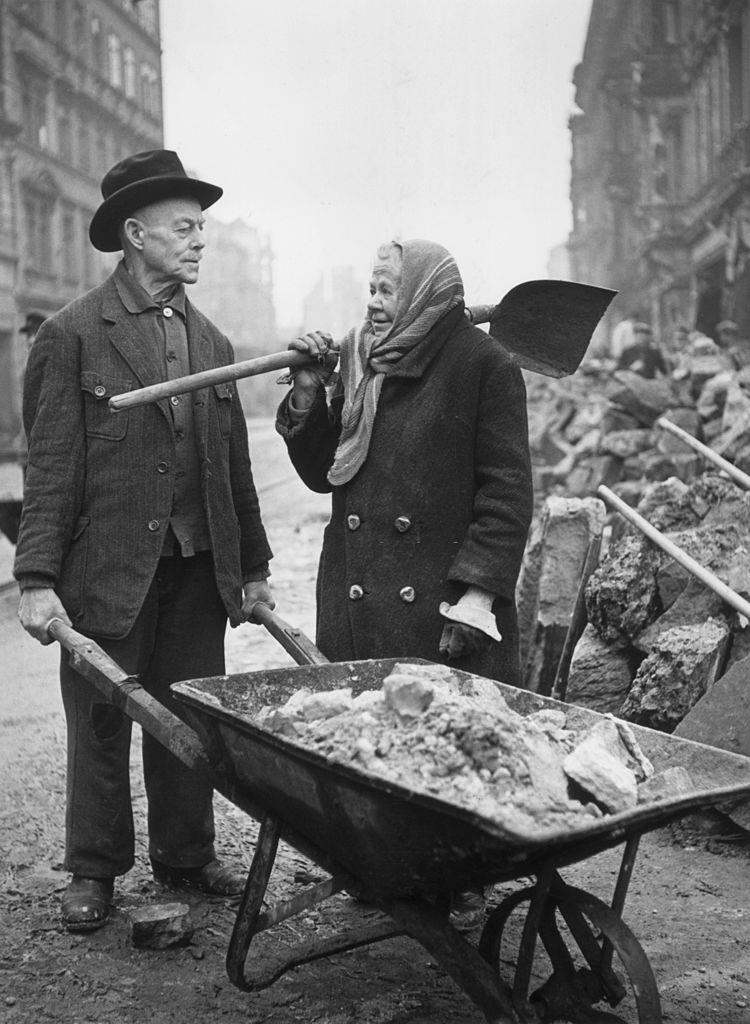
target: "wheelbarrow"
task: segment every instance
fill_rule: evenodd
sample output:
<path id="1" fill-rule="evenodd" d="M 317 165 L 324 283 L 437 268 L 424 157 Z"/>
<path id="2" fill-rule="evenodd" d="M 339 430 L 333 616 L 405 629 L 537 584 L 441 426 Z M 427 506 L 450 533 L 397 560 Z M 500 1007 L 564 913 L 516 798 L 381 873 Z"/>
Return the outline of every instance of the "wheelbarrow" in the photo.
<path id="1" fill-rule="evenodd" d="M 238 988 L 251 992 L 268 986 L 293 967 L 402 934 L 416 940 L 441 965 L 492 1024 L 538 1024 L 544 1020 L 657 1024 L 662 1020 L 658 989 L 645 951 L 621 917 L 641 835 L 701 808 L 735 804 L 750 797 L 750 759 L 631 724 L 644 753 L 659 770 L 688 765 L 695 791 L 589 821 L 578 827 L 524 833 L 431 795 L 382 779 L 359 765 L 337 763 L 257 724 L 261 707 L 281 704 L 300 688 L 318 691 L 350 687 L 354 694 L 379 687 L 397 663 L 426 664 L 414 658 L 329 663 L 301 632 L 259 604 L 254 614 L 295 659 L 294 667 L 179 682 L 171 688 L 183 705 L 188 725 L 157 703 L 91 641 L 54 619 L 49 632 L 69 650 L 74 668 L 188 765 L 209 772 L 217 791 L 261 822 L 256 847 L 226 956 L 227 974 Z M 450 893 L 524 879 L 530 883 L 514 890 L 487 916 L 477 948 L 449 923 Z M 279 841 L 283 840 L 320 867 L 327 876 L 294 897 L 264 906 Z M 624 850 L 610 903 L 564 882 L 559 870 L 622 844 Z M 302 933 L 313 907 L 343 892 L 331 909 L 335 928 L 327 935 L 314 930 L 268 957 L 251 945 L 260 934 L 294 918 L 294 932 Z M 511 708 L 523 715 L 545 708 L 564 709 L 570 730 L 588 729 L 603 717 L 597 713 L 499 683 L 495 684 Z M 515 911 L 526 913 L 514 957 L 508 954 L 509 922 Z M 460 686 L 469 689 L 475 676 L 455 671 Z M 626 1007 L 627 1018 L 597 1007 Z M 538 981 L 540 961 L 547 976 Z"/>

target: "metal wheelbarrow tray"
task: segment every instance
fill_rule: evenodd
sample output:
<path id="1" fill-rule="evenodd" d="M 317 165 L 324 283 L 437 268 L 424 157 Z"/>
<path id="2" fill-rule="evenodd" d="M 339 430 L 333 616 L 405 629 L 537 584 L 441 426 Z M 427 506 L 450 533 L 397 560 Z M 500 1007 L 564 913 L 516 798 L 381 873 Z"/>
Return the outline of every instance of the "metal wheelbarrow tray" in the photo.
<path id="1" fill-rule="evenodd" d="M 644 805 L 572 828 L 523 833 L 438 798 L 383 779 L 354 764 L 340 764 L 260 727 L 254 717 L 262 706 L 282 703 L 298 689 L 325 690 L 351 686 L 354 694 L 380 686 L 395 664 L 416 659 L 329 663 L 302 633 L 261 605 L 254 614 L 301 666 L 177 683 L 172 687 L 192 728 L 158 702 L 91 640 L 54 618 L 47 631 L 69 651 L 72 665 L 108 700 L 120 708 L 189 767 L 207 773 L 216 789 L 262 824 L 227 954 L 227 973 L 234 984 L 246 991 L 265 987 L 294 966 L 400 934 L 419 941 L 493 1024 L 534 1024 L 543 1021 L 658 1023 L 662 1020 L 658 990 L 646 954 L 621 917 L 641 835 L 698 809 L 746 801 L 750 795 L 750 759 L 638 726 L 631 726 L 644 752 L 659 772 L 673 766 L 689 767 L 695 792 Z M 449 924 L 449 899 L 452 891 L 530 877 L 536 880 L 505 897 L 486 920 L 477 949 Z M 264 910 L 264 901 L 280 837 L 318 864 L 330 877 Z M 559 869 L 624 843 L 620 869 L 610 904 L 563 881 Z M 257 935 L 299 915 L 291 931 L 300 932 L 312 907 L 343 891 L 358 899 L 338 899 L 326 908 L 327 935 L 318 930 L 287 948 L 277 941 L 270 955 L 250 944 Z M 585 729 L 602 718 L 598 713 L 496 683 L 509 706 L 522 715 L 548 707 L 565 710 L 569 729 Z M 508 957 L 507 925 L 515 911 L 526 912 L 515 956 Z M 602 1002 L 626 1007 L 627 1017 L 596 1008 Z M 630 986 L 614 968 L 615 953 Z M 455 672 L 466 683 L 476 677 Z"/>
<path id="2" fill-rule="evenodd" d="M 260 726 L 253 720 L 262 706 L 281 704 L 298 689 L 324 690 L 350 686 L 354 694 L 379 687 L 396 664 L 418 660 L 406 659 L 319 664 L 182 682 L 173 686 L 221 781 L 218 788 L 234 802 L 264 821 L 227 956 L 227 969 L 234 983 L 247 990 L 266 986 L 292 966 L 401 933 L 419 940 L 483 1011 L 488 1021 L 625 1020 L 608 1014 L 591 1015 L 593 1003 L 604 1000 L 615 1007 L 627 992 L 611 965 L 616 951 L 632 985 L 637 1021 L 656 1024 L 661 1018 L 658 992 L 646 954 L 620 918 L 640 836 L 700 808 L 737 802 L 750 795 L 750 759 L 631 724 L 643 751 L 659 771 L 675 765 L 689 766 L 696 791 L 604 817 L 573 829 L 521 833 L 451 803 L 383 779 L 354 764 L 340 764 Z M 264 964 L 247 957 L 253 936 L 344 889 L 378 911 L 356 905 L 349 924 L 324 941 L 314 938 Z M 448 924 L 447 904 L 450 892 L 534 876 L 537 883 L 508 897 L 487 919 L 478 951 Z M 280 836 L 323 867 L 333 877 L 263 913 L 263 901 Z M 611 905 L 564 883 L 557 870 L 622 843 L 626 845 Z M 601 714 L 497 683 L 510 708 L 524 715 L 547 707 L 565 710 L 568 728 L 584 729 L 602 718 Z M 512 983 L 500 978 L 502 934 L 513 910 L 529 902 Z M 539 937 L 554 968 L 551 976 L 533 994 L 528 991 Z M 587 966 L 577 968 L 557 923 L 562 918 Z M 474 677 L 455 671 L 467 684 Z"/>

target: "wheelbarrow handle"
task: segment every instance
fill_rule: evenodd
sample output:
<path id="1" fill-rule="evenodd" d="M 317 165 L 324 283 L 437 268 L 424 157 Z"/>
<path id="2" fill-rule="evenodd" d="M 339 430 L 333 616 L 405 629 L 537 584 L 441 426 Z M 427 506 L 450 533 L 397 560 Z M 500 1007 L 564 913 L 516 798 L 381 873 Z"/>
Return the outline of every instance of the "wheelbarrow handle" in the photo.
<path id="1" fill-rule="evenodd" d="M 147 692 L 133 676 L 127 673 L 92 640 L 84 636 L 55 616 L 47 625 L 47 633 L 69 653 L 72 667 L 96 688 L 107 701 L 120 709 L 176 757 L 192 769 L 210 770 L 210 763 L 197 734 L 179 718 Z"/>
<path id="2" fill-rule="evenodd" d="M 329 664 L 328 660 L 302 631 L 288 623 L 279 616 L 267 605 L 257 601 L 251 610 L 250 621 L 263 625 L 266 629 L 281 645 L 298 665 L 308 665 Z"/>

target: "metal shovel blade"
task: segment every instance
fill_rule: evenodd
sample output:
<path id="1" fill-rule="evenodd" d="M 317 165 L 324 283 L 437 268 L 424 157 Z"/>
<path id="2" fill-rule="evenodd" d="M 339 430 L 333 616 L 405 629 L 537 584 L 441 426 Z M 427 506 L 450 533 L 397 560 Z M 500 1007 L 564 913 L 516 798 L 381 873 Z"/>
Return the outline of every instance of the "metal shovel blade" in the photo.
<path id="1" fill-rule="evenodd" d="M 576 282 L 557 280 L 535 280 L 521 283 L 510 290 L 494 308 L 490 321 L 489 333 L 515 355 L 521 367 L 549 376 L 558 378 L 572 374 L 579 366 L 586 352 L 595 328 L 617 292 L 613 290 Z"/>

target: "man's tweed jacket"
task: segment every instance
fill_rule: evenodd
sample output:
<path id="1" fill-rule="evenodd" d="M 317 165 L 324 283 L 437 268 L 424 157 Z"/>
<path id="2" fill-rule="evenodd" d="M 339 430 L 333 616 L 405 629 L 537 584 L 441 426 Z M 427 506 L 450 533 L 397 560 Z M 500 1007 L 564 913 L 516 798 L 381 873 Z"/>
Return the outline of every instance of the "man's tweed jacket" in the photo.
<path id="1" fill-rule="evenodd" d="M 21 584 L 46 582 L 54 586 L 75 626 L 87 634 L 119 638 L 129 633 L 156 571 L 171 511 L 175 469 L 175 438 L 168 400 L 118 413 L 109 412 L 108 399 L 113 395 L 163 380 L 162 357 L 140 334 L 135 317 L 124 308 L 112 278 L 64 308 L 44 323 L 31 351 L 24 385 L 24 424 L 29 441 L 23 512 L 13 572 Z M 272 556 L 261 520 L 251 469 L 244 416 L 234 384 L 218 384 L 182 398 L 193 403 L 203 499 L 209 527 L 218 588 L 233 626 L 241 620 L 241 581 Z M 188 347 L 192 372 L 232 363 L 233 355 L 229 342 L 190 302 L 186 302 Z"/>

